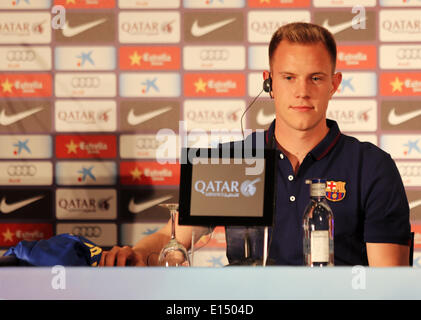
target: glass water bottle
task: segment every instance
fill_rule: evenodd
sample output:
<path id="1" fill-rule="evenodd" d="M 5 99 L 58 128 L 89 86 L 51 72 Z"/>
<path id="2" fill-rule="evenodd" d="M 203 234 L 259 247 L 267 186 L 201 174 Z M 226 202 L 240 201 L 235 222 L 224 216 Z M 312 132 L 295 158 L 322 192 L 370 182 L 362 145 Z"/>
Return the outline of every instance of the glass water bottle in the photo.
<path id="1" fill-rule="evenodd" d="M 310 201 L 305 210 L 303 221 L 304 236 L 303 241 L 304 265 L 313 267 L 334 266 L 334 220 L 333 213 L 326 200 L 326 179 L 312 179 L 310 183 Z"/>

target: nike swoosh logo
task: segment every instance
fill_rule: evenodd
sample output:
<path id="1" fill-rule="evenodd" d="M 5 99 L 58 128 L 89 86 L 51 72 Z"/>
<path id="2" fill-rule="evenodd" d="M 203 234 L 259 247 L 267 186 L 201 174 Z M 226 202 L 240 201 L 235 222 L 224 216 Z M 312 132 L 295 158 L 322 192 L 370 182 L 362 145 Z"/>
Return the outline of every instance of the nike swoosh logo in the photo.
<path id="1" fill-rule="evenodd" d="M 128 207 L 129 211 L 135 214 L 143 211 L 159 204 L 163 202 L 172 198 L 172 197 L 173 196 L 169 195 L 168 196 L 164 196 L 159 198 L 148 201 L 138 204 L 135 203 L 134 198 L 131 199 Z"/>
<path id="2" fill-rule="evenodd" d="M 63 36 L 68 37 L 73 37 L 94 27 L 105 22 L 107 20 L 104 18 L 98 20 L 80 25 L 75 27 L 70 27 L 67 20 L 62 30 L 62 32 Z"/>
<path id="3" fill-rule="evenodd" d="M 17 210 L 21 208 L 39 200 L 43 198 L 45 196 L 38 196 L 33 198 L 32 198 L 13 203 L 14 204 L 8 204 L 6 201 L 6 197 L 3 197 L 1 202 L 0 205 L 0 212 L 7 214 Z"/>
<path id="4" fill-rule="evenodd" d="M 410 120 L 420 115 L 421 115 L 421 109 L 406 113 L 405 114 L 397 115 L 395 111 L 395 108 L 393 108 L 390 112 L 388 116 L 388 120 L 391 125 L 398 125 L 405 122 Z"/>
<path id="5" fill-rule="evenodd" d="M 419 200 L 414 200 L 416 201 L 409 202 L 409 207 L 410 209 L 414 209 L 416 207 L 421 205 L 421 199 Z"/>
<path id="6" fill-rule="evenodd" d="M 347 29 L 353 26 L 354 23 L 353 20 L 338 24 L 333 26 L 329 25 L 328 19 L 326 19 L 323 23 L 323 27 L 327 29 L 333 34 L 335 34 Z M 368 18 L 364 17 L 359 20 L 361 22 L 362 22 L 366 20 Z"/>
<path id="7" fill-rule="evenodd" d="M 200 37 L 218 29 L 236 20 L 234 19 L 236 18 L 230 18 L 232 19 L 228 19 L 218 22 L 214 23 L 204 26 L 199 26 L 197 20 L 195 20 L 191 28 L 191 34 L 196 37 Z"/>
<path id="8" fill-rule="evenodd" d="M 274 114 L 269 115 L 265 115 L 262 109 L 260 109 L 257 115 L 256 120 L 259 125 L 266 125 L 270 123 L 274 120 L 275 117 Z"/>
<path id="9" fill-rule="evenodd" d="M 136 116 L 133 109 L 130 110 L 128 116 L 127 120 L 129 124 L 134 126 L 147 121 L 164 113 L 172 109 L 172 107 L 165 107 L 160 109 L 143 114 L 139 116 Z"/>
<path id="10" fill-rule="evenodd" d="M 13 115 L 6 115 L 5 113 L 5 109 L 3 109 L 0 113 L 0 125 L 7 126 L 19 121 L 36 113 L 42 110 L 44 108 L 42 107 L 38 107 L 33 109 L 24 111 Z"/>

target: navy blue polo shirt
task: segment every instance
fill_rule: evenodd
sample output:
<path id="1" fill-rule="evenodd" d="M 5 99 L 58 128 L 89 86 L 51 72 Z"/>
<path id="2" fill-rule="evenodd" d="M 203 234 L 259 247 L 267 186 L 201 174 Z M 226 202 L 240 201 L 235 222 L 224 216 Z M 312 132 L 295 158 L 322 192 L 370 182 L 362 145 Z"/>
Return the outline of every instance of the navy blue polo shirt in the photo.
<path id="1" fill-rule="evenodd" d="M 327 120 L 329 131 L 322 141 L 306 155 L 296 175 L 291 164 L 286 156 L 280 150 L 277 166 L 277 187 L 276 210 L 273 226 L 270 230 L 270 242 L 269 257 L 276 265 L 303 265 L 303 231 L 302 227 L 305 208 L 309 202 L 309 186 L 304 181 L 314 178 L 325 178 L 327 182 L 326 197 L 334 216 L 334 243 L 335 265 L 368 265 L 365 242 L 380 243 L 393 243 L 407 245 L 410 238 L 409 208 L 403 184 L 398 170 L 390 155 L 371 143 L 361 142 L 355 138 L 342 134 L 336 122 L 331 120 Z M 227 255 L 230 262 L 240 259 L 244 256 L 244 227 L 226 227 Z M 250 228 L 249 232 L 251 241 L 251 258 L 260 258 L 262 254 L 263 228 Z M 275 124 L 275 120 L 265 133 L 265 147 L 272 146 Z M 254 139 L 255 133 L 248 137 Z"/>

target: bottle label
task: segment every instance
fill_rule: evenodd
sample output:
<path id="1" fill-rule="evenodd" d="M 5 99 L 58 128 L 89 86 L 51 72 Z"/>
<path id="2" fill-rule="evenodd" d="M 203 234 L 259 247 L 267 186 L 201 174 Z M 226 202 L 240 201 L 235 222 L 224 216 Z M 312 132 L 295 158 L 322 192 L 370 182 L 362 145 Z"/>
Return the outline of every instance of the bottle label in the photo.
<path id="1" fill-rule="evenodd" d="M 321 230 L 323 231 L 312 231 L 311 234 L 311 262 L 328 262 L 329 260 L 329 231 L 325 230 Z"/>
<path id="2" fill-rule="evenodd" d="M 313 197 L 322 197 L 326 196 L 326 184 L 324 183 L 312 183 L 310 189 L 310 195 Z"/>

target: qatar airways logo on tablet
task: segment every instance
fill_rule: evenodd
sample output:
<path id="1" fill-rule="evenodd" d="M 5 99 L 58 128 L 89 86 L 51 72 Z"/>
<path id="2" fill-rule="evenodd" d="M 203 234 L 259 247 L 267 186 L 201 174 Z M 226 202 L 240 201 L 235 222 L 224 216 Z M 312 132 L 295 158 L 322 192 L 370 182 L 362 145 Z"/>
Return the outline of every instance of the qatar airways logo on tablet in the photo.
<path id="1" fill-rule="evenodd" d="M 196 181 L 194 185 L 194 190 L 202 194 L 206 197 L 210 197 L 235 198 L 239 198 L 241 195 L 248 198 L 254 196 L 257 190 L 256 184 L 262 180 L 259 178 L 252 180 L 246 180 L 241 183 L 236 180 L 227 181 L 229 180 L 212 180 L 208 181 L 200 180 Z"/>

